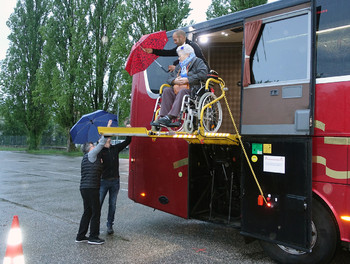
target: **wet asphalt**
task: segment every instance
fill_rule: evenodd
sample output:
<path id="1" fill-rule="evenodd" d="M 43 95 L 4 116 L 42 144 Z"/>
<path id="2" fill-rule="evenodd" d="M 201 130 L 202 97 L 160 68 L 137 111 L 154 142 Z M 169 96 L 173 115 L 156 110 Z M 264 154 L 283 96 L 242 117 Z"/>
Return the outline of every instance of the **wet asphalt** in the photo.
<path id="1" fill-rule="evenodd" d="M 141 263 L 145 264 L 168 263 L 259 263 L 263 264 L 274 263 L 264 253 L 257 240 L 247 245 L 237 229 L 194 220 L 186 220 L 133 202 L 127 198 L 128 178 L 128 160 L 121 160 L 121 189 L 118 195 L 115 228 L 115 235 L 107 235 L 106 230 L 107 207 L 106 202 L 102 209 L 100 237 L 106 240 L 105 245 L 91 245 L 74 242 L 83 210 L 82 200 L 79 192 L 80 170 L 81 157 L 36 155 L 19 152 L 0 151 L 0 263 L 5 255 L 7 237 L 14 215 L 18 215 L 23 238 L 22 245 L 25 259 L 27 264 L 38 263 L 44 264 L 61 263 L 79 264 L 100 263 Z M 340 251 L 333 263 L 350 263 L 350 252 Z"/>

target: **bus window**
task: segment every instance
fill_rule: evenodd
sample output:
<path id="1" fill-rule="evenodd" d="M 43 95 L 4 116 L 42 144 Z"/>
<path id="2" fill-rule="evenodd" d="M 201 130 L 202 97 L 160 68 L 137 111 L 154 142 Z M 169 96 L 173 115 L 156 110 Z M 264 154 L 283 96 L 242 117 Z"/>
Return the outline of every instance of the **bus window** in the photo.
<path id="1" fill-rule="evenodd" d="M 145 75 L 147 79 L 146 83 L 147 89 L 147 90 L 152 92 L 155 93 L 159 93 L 160 86 L 165 83 L 167 82 L 168 74 L 168 65 L 173 65 L 173 62 L 178 59 L 176 58 L 178 57 L 165 57 L 161 56 L 157 58 L 157 62 L 163 67 L 163 69 L 156 63 L 154 62 L 148 67 Z M 175 45 L 172 38 L 168 36 L 168 41 L 164 48 L 165 49 L 171 49 L 175 47 Z"/>
<path id="2" fill-rule="evenodd" d="M 311 89 L 310 82 L 310 72 L 311 62 L 310 58 L 311 50 L 311 23 L 311 18 L 310 9 L 306 8 L 301 9 L 276 16 L 267 17 L 262 20 L 262 25 L 251 58 L 251 84 L 243 89 L 241 128 L 241 134 L 246 135 L 308 135 L 310 132 L 310 94 Z M 245 29 L 248 33 L 249 26 Z"/>
<path id="3" fill-rule="evenodd" d="M 317 78 L 321 78 L 339 76 L 350 75 L 350 55 L 349 51 L 350 47 L 350 15 L 349 17 L 350 4 L 350 0 L 338 0 L 336 5 L 333 0 L 317 0 L 317 34 L 316 32 L 317 39 Z"/>
<path id="4" fill-rule="evenodd" d="M 308 28 L 303 25 L 308 25 L 308 17 L 306 14 L 264 24 L 262 28 L 258 43 L 254 52 L 253 50 L 252 67 L 252 84 L 260 84 L 294 80 L 302 80 L 309 79 L 308 64 Z"/>

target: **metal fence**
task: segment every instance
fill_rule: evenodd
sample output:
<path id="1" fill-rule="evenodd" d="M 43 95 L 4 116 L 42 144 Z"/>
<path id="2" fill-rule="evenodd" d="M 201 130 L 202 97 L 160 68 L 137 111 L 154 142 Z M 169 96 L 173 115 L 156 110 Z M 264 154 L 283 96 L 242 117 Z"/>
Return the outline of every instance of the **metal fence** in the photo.
<path id="1" fill-rule="evenodd" d="M 0 146 L 21 147 L 27 147 L 27 136 L 8 136 L 0 135 Z M 63 137 L 52 137 L 44 136 L 41 141 L 41 145 L 39 145 L 43 148 L 53 147 L 60 148 L 65 148 L 67 143 L 67 138 Z"/>

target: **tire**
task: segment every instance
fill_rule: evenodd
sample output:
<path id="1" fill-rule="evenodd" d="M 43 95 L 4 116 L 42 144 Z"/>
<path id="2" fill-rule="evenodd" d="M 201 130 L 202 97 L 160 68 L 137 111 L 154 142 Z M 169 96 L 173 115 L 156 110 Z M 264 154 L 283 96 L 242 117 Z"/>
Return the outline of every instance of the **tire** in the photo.
<path id="1" fill-rule="evenodd" d="M 323 264 L 330 263 L 334 255 L 337 246 L 338 238 L 336 225 L 331 214 L 329 212 L 322 204 L 315 199 L 312 200 L 312 235 L 311 252 L 306 252 L 300 251 L 287 247 L 264 241 L 259 241 L 266 254 L 272 259 L 278 263 L 289 264 Z"/>

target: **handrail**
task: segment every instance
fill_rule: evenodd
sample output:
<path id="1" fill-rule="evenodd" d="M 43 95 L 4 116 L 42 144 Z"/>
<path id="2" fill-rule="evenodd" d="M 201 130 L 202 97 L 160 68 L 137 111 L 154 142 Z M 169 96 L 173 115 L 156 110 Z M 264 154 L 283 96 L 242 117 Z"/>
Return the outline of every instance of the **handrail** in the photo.
<path id="1" fill-rule="evenodd" d="M 209 83 L 212 82 L 219 84 L 222 92 L 222 94 L 217 98 L 211 102 L 207 104 L 201 109 L 200 118 L 199 122 L 200 122 L 199 130 L 199 134 L 204 135 L 203 119 L 204 111 L 207 108 L 218 101 L 222 99 L 225 95 L 224 86 L 225 88 L 225 82 L 220 78 L 217 79 L 213 78 L 209 78 L 206 82 L 205 89 L 208 90 Z"/>

